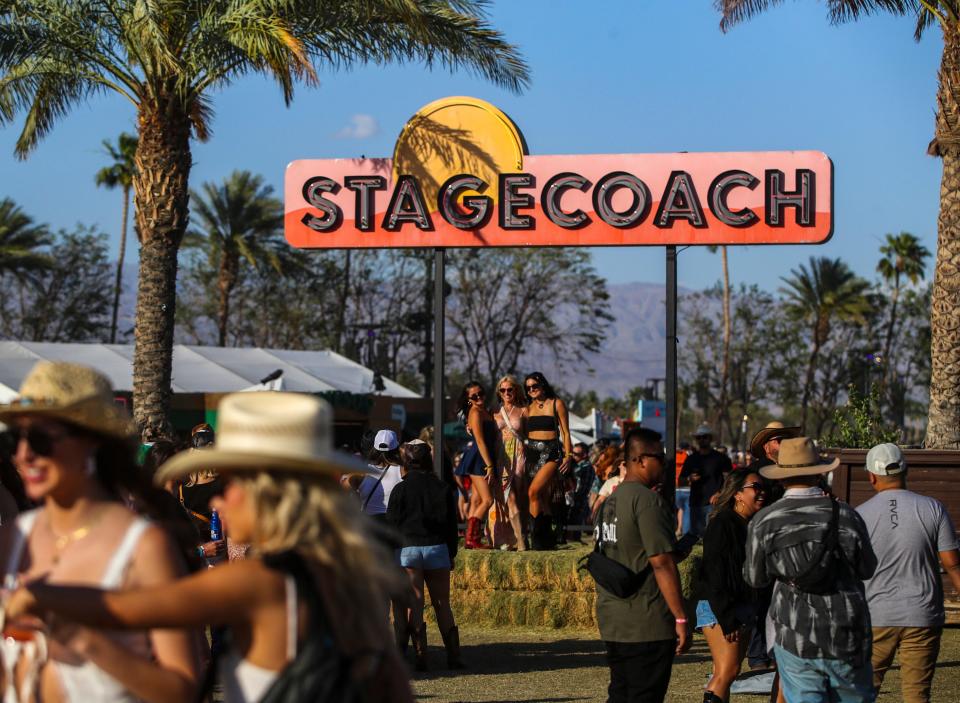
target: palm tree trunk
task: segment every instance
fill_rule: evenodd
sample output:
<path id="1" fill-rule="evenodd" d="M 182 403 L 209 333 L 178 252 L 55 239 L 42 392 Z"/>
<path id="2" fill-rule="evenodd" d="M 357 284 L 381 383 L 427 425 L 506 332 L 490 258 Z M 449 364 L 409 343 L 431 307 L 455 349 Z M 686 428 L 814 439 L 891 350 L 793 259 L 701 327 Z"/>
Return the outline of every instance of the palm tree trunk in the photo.
<path id="1" fill-rule="evenodd" d="M 808 364 L 801 405 L 801 432 L 805 433 L 807 423 L 809 402 L 813 387 L 815 371 L 821 345 L 819 331 L 815 328 L 814 332 L 812 349 L 808 360 Z"/>
<path id="2" fill-rule="evenodd" d="M 891 363 L 890 355 L 892 348 L 892 341 L 895 328 L 899 295 L 900 291 L 900 272 L 897 270 L 894 277 L 894 285 L 891 297 L 891 311 L 887 331 L 882 360 L 884 372 L 881 379 L 880 398 L 881 404 L 886 397 L 888 389 L 892 387 L 892 380 L 896 370 Z M 890 404 L 892 409 L 893 404 L 892 399 Z"/>
<path id="3" fill-rule="evenodd" d="M 111 326 L 110 343 L 115 345 L 116 339 L 119 301 L 121 293 L 123 263 L 124 265 L 126 243 L 130 188 L 126 185 L 123 189 L 123 199 L 121 233 L 121 239 L 118 256 L 115 284 Z"/>
<path id="4" fill-rule="evenodd" d="M 931 304 L 931 386 L 925 447 L 939 449 L 960 448 L 960 33 L 948 28 L 944 33 L 944 46 L 939 78 L 936 136 L 930 151 L 941 156 L 943 162 L 938 223 L 938 244 Z"/>
<path id="5" fill-rule="evenodd" d="M 728 409 L 729 399 L 728 387 L 729 382 L 731 332 L 731 297 L 728 262 L 727 246 L 720 246 L 721 251 L 723 278 L 723 353 L 721 365 L 721 375 L 719 401 L 716 413 L 715 425 L 720 433 L 719 439 L 722 443 L 723 427 L 727 427 L 729 437 L 733 434 L 730 428 Z"/>
<path id="6" fill-rule="evenodd" d="M 225 248 L 221 256 L 218 278 L 219 301 L 218 306 L 218 346 L 225 347 L 226 345 L 230 307 L 230 296 L 236 284 L 239 261 L 238 255 Z"/>
<path id="7" fill-rule="evenodd" d="M 188 180 L 191 164 L 189 123 L 176 97 L 141 103 L 139 114 L 139 142 L 135 160 L 137 171 L 134 177 L 135 219 L 142 239 L 136 311 L 133 387 L 134 418 L 142 439 L 148 441 L 172 437 L 172 427 L 169 419 L 176 296 L 177 255 L 188 221 Z"/>

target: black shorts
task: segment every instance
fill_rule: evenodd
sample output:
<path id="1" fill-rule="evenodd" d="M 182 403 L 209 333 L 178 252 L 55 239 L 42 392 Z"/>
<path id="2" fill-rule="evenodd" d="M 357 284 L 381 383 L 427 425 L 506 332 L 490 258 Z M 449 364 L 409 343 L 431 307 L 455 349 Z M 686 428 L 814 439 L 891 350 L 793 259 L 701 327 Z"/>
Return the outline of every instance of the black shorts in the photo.
<path id="1" fill-rule="evenodd" d="M 562 455 L 561 445 L 559 439 L 547 440 L 536 440 L 528 439 L 525 443 L 525 462 L 527 474 L 531 478 L 535 476 L 543 467 L 546 463 L 559 461 Z"/>

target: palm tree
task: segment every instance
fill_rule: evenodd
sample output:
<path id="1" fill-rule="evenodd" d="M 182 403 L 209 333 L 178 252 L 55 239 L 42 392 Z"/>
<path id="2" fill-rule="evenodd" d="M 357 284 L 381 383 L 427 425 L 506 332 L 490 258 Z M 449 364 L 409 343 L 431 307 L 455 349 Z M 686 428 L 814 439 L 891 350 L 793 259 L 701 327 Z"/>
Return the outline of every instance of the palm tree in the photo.
<path id="1" fill-rule="evenodd" d="M 14 151 L 23 159 L 64 115 L 96 93 L 115 93 L 125 97 L 137 112 L 138 144 L 133 182 L 136 224 L 141 240 L 134 355 L 134 416 L 144 440 L 171 435 L 168 416 L 176 297 L 177 253 L 187 227 L 191 139 L 208 140 L 212 118 L 211 94 L 250 72 L 275 79 L 286 104 L 291 102 L 296 84 L 317 85 L 317 66 L 340 68 L 360 63 L 422 60 L 428 67 L 468 68 L 497 84 L 518 91 L 528 83 L 527 67 L 513 46 L 488 25 L 483 0 L 344 0 L 334 3 L 311 0 L 207 0 L 198 3 L 179 0 L 0 0 L 0 125 L 10 121 L 21 111 L 26 115 Z"/>
<path id="2" fill-rule="evenodd" d="M 883 359 L 887 372 L 884 377 L 884 385 L 895 370 L 890 362 L 893 337 L 896 322 L 898 305 L 901 288 L 901 278 L 906 277 L 914 286 L 925 277 L 925 261 L 930 255 L 929 250 L 920 243 L 917 237 L 907 232 L 902 232 L 898 235 L 886 234 L 885 243 L 880 249 L 883 258 L 878 262 L 877 271 L 892 288 L 891 297 L 891 308 L 883 354 Z"/>
<path id="3" fill-rule="evenodd" d="M 199 222 L 200 229 L 190 229 L 184 241 L 184 246 L 202 248 L 217 271 L 218 305 L 218 346 L 226 346 L 230 306 L 230 297 L 239 279 L 241 258 L 255 268 L 265 260 L 278 274 L 282 274 L 281 255 L 286 246 L 283 237 L 283 203 L 273 196 L 273 187 L 263 185 L 263 178 L 246 171 L 235 171 L 219 185 L 209 182 L 202 186 L 202 194 L 191 192 L 194 205 L 194 216 Z"/>
<path id="4" fill-rule="evenodd" d="M 107 140 L 102 142 L 105 151 L 112 161 L 110 165 L 99 170 L 95 176 L 96 185 L 112 189 L 120 186 L 123 200 L 122 206 L 121 235 L 116 272 L 110 336 L 110 344 L 116 343 L 117 320 L 122 281 L 122 273 L 125 256 L 129 201 L 135 170 L 135 155 L 138 141 L 136 137 L 125 132 L 118 135 L 116 147 Z"/>
<path id="5" fill-rule="evenodd" d="M 814 378 L 820 350 L 829 338 L 833 319 L 853 321 L 862 319 L 869 306 L 865 293 L 869 286 L 867 282 L 856 276 L 842 260 L 823 257 L 810 257 L 809 268 L 802 263 L 798 269 L 792 269 L 790 278 L 781 278 L 786 285 L 779 290 L 784 297 L 785 309 L 790 317 L 807 325 L 811 336 L 811 344 L 801 405 L 801 427 L 806 428 L 809 403 L 814 384 Z"/>
<path id="6" fill-rule="evenodd" d="M 960 448 L 960 376 L 955 372 L 960 365 L 960 306 L 955 305 L 955 292 L 960 286 L 960 0 L 827 0 L 830 20 L 835 23 L 857 19 L 872 12 L 885 11 L 896 14 L 917 13 L 917 22 L 914 36 L 918 41 L 927 27 L 938 23 L 943 35 L 943 49 L 938 77 L 937 110 L 935 120 L 935 135 L 928 148 L 928 153 L 942 158 L 943 169 L 938 227 L 938 242 L 931 308 L 931 326 L 932 330 L 930 399 L 925 447 L 934 448 Z M 782 0 L 715 0 L 715 5 L 722 12 L 721 29 L 726 29 L 771 7 L 781 4 Z"/>
<path id="7" fill-rule="evenodd" d="M 33 221 L 12 199 L 5 198 L 0 201 L 0 276 L 9 275 L 22 284 L 35 281 L 35 275 L 53 266 L 49 256 L 38 250 L 52 242 L 46 225 L 36 225 Z"/>

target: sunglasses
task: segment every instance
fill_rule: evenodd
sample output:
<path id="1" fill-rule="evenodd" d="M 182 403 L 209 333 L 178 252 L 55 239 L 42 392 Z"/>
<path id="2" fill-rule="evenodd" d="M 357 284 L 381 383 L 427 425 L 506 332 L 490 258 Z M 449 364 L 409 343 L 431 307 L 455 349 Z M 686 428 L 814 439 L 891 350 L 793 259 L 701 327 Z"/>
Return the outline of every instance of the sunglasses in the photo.
<path id="1" fill-rule="evenodd" d="M 529 384 L 525 386 L 526 390 L 528 391 L 539 390 L 542 386 L 538 383 L 532 383 L 534 384 Z"/>
<path id="2" fill-rule="evenodd" d="M 743 489 L 751 488 L 758 492 L 764 492 L 765 488 L 763 484 L 758 482 L 754 482 L 752 483 L 744 484 Z"/>
<path id="3" fill-rule="evenodd" d="M 499 389 L 498 389 L 501 394 L 512 393 L 510 394 L 514 393 L 514 387 L 504 387 Z"/>
<path id="4" fill-rule="evenodd" d="M 25 428 L 10 428 L 7 433 L 11 439 L 10 444 L 15 450 L 21 440 L 25 440 L 33 453 L 37 455 L 46 457 L 53 454 L 56 443 L 70 434 L 70 432 L 52 433 L 38 427 L 31 427 Z"/>
<path id="5" fill-rule="evenodd" d="M 472 394 L 468 396 L 468 399 L 472 401 L 476 401 L 481 399 L 485 397 L 485 393 L 481 391 Z"/>

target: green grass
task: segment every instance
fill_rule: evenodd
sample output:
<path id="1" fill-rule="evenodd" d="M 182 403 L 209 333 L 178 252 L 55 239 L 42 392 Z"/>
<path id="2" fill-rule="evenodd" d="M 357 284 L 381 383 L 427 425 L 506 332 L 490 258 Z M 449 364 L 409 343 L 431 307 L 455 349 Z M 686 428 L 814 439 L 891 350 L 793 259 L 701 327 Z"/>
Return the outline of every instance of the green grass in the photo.
<path id="1" fill-rule="evenodd" d="M 586 703 L 605 701 L 609 674 L 603 656 L 603 647 L 595 629 L 511 628 L 493 629 L 467 625 L 460 628 L 468 670 L 462 672 L 449 672 L 440 668 L 444 663 L 441 647 L 431 646 L 431 664 L 438 670 L 414 675 L 414 687 L 418 700 L 434 703 L 527 702 L 563 703 L 576 701 Z M 702 699 L 702 689 L 710 670 L 710 657 L 704 641 L 698 634 L 690 651 L 675 661 L 667 703 L 692 703 Z M 932 693 L 932 703 L 955 703 L 958 699 L 957 685 L 960 666 L 960 629 L 950 628 L 945 631 Z M 895 668 L 888 673 L 878 703 L 900 703 L 899 669 Z M 753 695 L 732 696 L 733 703 L 764 703 L 766 697 Z M 431 626 L 429 634 L 431 645 L 439 645 L 439 637 Z"/>

